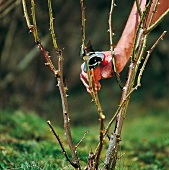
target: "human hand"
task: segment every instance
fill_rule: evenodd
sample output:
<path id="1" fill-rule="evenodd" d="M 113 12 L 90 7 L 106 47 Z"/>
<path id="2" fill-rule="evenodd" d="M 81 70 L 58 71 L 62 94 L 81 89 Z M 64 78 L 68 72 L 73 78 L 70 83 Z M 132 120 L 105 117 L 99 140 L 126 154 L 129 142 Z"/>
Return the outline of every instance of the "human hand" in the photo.
<path id="1" fill-rule="evenodd" d="M 101 86 L 100 82 L 98 82 L 102 79 L 108 78 L 112 77 L 113 73 L 112 62 L 112 58 L 111 51 L 106 51 L 104 52 L 100 52 L 103 54 L 104 58 L 100 65 L 99 65 L 95 68 L 94 69 L 94 77 L 92 81 L 92 82 L 94 89 L 95 92 L 99 90 L 100 90 Z M 122 71 L 122 70 L 126 64 L 127 60 L 126 59 L 126 55 L 124 51 L 120 48 L 115 48 L 114 53 L 115 53 L 116 67 L 118 73 Z M 81 66 L 81 71 L 80 78 L 86 88 L 89 93 L 91 92 L 91 90 L 89 86 L 88 77 L 85 67 L 85 63 L 84 62 Z"/>

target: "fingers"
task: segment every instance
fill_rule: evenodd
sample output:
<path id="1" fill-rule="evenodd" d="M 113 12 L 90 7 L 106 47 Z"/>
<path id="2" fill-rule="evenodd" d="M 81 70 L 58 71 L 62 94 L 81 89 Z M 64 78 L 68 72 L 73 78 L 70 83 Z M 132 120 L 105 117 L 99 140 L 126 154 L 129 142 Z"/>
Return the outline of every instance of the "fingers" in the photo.
<path id="1" fill-rule="evenodd" d="M 101 80 L 100 68 L 96 68 L 94 71 L 94 77 L 92 81 L 92 84 L 94 89 L 93 89 L 95 93 L 99 90 L 100 90 L 101 86 L 101 84 L 99 82 L 100 78 Z M 81 69 L 82 71 L 80 75 L 80 78 L 82 82 L 86 88 L 88 93 L 91 93 L 91 87 L 89 86 L 88 77 L 87 73 L 86 72 L 85 73 L 83 69 L 84 67 L 84 63 L 81 65 Z"/>
<path id="2" fill-rule="evenodd" d="M 102 68 L 101 72 L 101 76 L 103 79 L 106 78 L 110 78 L 113 74 L 112 63 L 112 59 L 111 55 L 107 55 L 109 56 L 106 56 L 106 59 L 108 64 L 104 67 Z"/>
<path id="3" fill-rule="evenodd" d="M 89 86 L 88 78 L 86 72 L 85 74 L 81 73 L 80 76 L 80 78 L 82 82 L 86 88 L 87 92 L 90 93 L 91 93 L 91 89 L 92 87 Z M 93 88 L 94 92 L 94 93 L 98 93 L 96 92 L 99 91 L 101 87 L 101 83 L 100 85 L 99 81 L 97 81 L 93 80 L 92 82 L 93 86 L 94 90 Z"/>

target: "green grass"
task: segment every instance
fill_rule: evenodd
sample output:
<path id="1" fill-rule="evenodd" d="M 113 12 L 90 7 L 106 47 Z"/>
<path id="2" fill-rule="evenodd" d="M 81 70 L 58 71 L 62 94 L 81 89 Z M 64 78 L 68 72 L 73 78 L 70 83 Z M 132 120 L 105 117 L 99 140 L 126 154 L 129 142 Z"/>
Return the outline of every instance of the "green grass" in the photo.
<path id="1" fill-rule="evenodd" d="M 10 112 L 12 111 L 0 111 L 0 169 L 21 169 L 25 170 L 58 169 L 73 169 L 67 162 L 63 155 L 58 143 L 50 130 L 45 120 L 33 113 L 24 113 L 20 111 Z M 117 169 L 122 170 L 126 170 L 130 169 L 137 170 L 167 170 L 169 166 L 169 122 L 168 124 L 169 116 L 164 110 L 161 114 L 160 112 L 154 114 L 152 113 L 140 115 L 129 115 L 125 121 L 124 124 L 122 136 L 122 142 L 120 143 L 119 154 L 119 159 L 117 165 Z M 99 132 L 98 125 L 91 125 L 93 126 L 74 127 L 72 130 L 74 144 L 77 144 L 86 130 L 89 131 L 85 139 L 78 148 L 78 154 L 81 160 L 81 163 L 84 167 L 87 160 L 88 152 L 95 149 L 98 141 Z M 68 150 L 63 129 L 54 127 L 56 130 L 67 149 Z M 100 158 L 104 161 L 105 150 Z M 106 148 L 109 141 L 106 141 Z M 70 155 L 69 150 L 68 153 Z"/>

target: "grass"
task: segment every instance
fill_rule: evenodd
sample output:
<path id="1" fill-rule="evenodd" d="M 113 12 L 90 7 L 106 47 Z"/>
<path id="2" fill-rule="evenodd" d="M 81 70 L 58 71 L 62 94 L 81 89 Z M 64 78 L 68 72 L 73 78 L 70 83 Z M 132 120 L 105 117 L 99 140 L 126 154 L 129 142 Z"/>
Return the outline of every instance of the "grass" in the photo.
<path id="1" fill-rule="evenodd" d="M 49 130 L 49 128 L 45 120 L 33 113 L 24 113 L 20 111 L 0 111 L 0 169 L 12 169 L 30 170 L 53 169 L 73 169 L 67 162 L 62 153 L 57 141 L 53 135 Z M 122 136 L 122 141 L 119 150 L 119 159 L 117 165 L 117 169 L 122 170 L 131 170 L 129 169 L 138 170 L 167 170 L 169 166 L 169 125 L 168 123 L 169 115 L 164 109 L 161 114 L 160 111 L 155 111 L 158 113 L 152 113 L 140 115 L 129 115 L 125 121 Z M 78 154 L 81 160 L 81 163 L 84 167 L 87 160 L 88 152 L 94 149 L 98 141 L 99 131 L 96 124 L 91 126 L 75 127 L 72 130 L 74 143 L 77 144 L 83 135 L 85 130 L 89 130 L 89 132 L 84 140 L 78 148 Z M 65 146 L 67 146 L 63 129 L 56 127 L 55 128 Z M 105 151 L 100 159 L 104 160 Z M 107 140 L 105 148 L 109 142 Z M 70 152 L 68 152 L 69 156 Z"/>

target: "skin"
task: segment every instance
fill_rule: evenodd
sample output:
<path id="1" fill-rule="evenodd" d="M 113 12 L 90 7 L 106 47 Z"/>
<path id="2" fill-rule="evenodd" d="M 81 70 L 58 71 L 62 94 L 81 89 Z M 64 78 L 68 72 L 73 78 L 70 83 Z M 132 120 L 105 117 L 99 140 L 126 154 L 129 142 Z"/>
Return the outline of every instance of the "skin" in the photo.
<path id="1" fill-rule="evenodd" d="M 136 3 L 134 3 L 130 14 L 127 22 L 120 39 L 117 44 L 114 50 L 115 55 L 114 55 L 116 62 L 116 67 L 118 74 L 122 71 L 130 57 L 132 52 L 132 48 L 134 43 L 134 39 L 138 23 L 139 23 L 140 19 L 139 15 L 137 10 Z M 100 90 L 101 86 L 99 82 L 99 80 L 107 78 L 110 78 L 113 74 L 112 64 L 111 51 L 105 51 L 101 52 L 105 55 L 105 58 L 108 62 L 109 63 L 105 66 L 100 65 L 94 69 L 94 79 L 95 89 L 96 91 Z M 152 25 L 169 7 L 169 0 L 159 0 L 159 4 L 157 8 L 156 12 L 152 21 Z M 89 93 L 90 93 L 90 89 L 88 83 L 88 77 L 86 71 L 85 73 L 83 69 L 84 67 L 84 62 L 81 66 L 81 70 L 80 78 Z M 156 0 L 153 0 L 153 3 L 151 7 L 148 19 L 149 22 Z M 146 0 L 140 0 L 141 5 L 140 6 L 142 11 L 143 11 L 146 3 Z"/>

